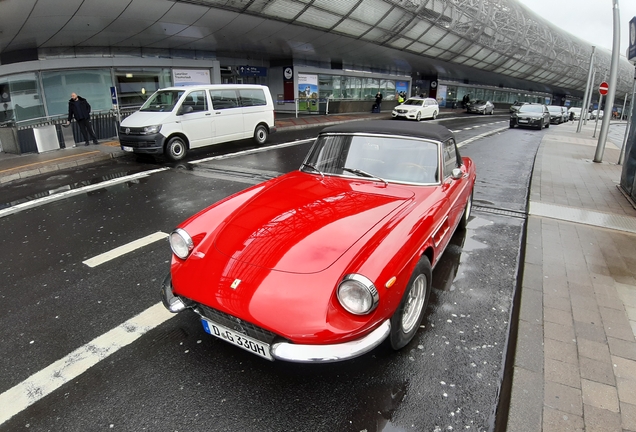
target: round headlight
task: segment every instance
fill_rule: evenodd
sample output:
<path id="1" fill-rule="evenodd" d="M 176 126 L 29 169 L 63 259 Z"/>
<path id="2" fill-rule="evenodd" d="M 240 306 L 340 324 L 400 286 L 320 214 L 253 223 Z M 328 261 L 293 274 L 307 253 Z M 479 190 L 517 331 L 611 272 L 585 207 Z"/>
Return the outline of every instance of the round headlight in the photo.
<path id="1" fill-rule="evenodd" d="M 185 230 L 178 228 L 170 234 L 169 240 L 171 248 L 174 254 L 178 257 L 182 259 L 186 259 L 194 247 L 194 244 L 192 239 L 188 233 Z"/>
<path id="2" fill-rule="evenodd" d="M 368 314 L 376 308 L 379 300 L 379 295 L 376 288 L 370 280 L 362 275 L 354 274 L 350 274 L 345 276 L 344 280 L 339 285 L 337 291 L 337 296 L 340 303 L 348 312 L 357 315 L 361 315 Z"/>

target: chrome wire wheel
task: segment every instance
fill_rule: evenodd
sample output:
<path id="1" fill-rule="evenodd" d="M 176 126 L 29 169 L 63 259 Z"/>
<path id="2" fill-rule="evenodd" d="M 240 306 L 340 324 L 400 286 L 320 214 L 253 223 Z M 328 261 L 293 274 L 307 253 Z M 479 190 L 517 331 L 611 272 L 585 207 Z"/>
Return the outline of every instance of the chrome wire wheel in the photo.
<path id="1" fill-rule="evenodd" d="M 405 305 L 401 323 L 403 332 L 407 333 L 411 332 L 418 323 L 420 315 L 426 299 L 427 279 L 425 275 L 421 274 L 413 281 L 413 283 L 408 295 Z"/>

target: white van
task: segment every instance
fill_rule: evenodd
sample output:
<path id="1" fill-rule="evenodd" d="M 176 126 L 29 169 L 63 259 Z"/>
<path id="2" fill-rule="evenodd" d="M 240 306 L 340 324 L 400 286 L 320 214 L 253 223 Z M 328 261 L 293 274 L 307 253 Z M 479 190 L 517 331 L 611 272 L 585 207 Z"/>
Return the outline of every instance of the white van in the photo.
<path id="1" fill-rule="evenodd" d="M 153 154 L 164 154 L 173 161 L 183 159 L 188 149 L 253 137 L 258 144 L 265 143 L 269 135 L 275 131 L 273 102 L 268 87 L 259 85 L 223 85 L 203 85 L 167 88 L 158 90 L 147 100 L 139 110 L 123 120 L 120 126 L 119 137 L 122 150 L 129 152 Z"/>

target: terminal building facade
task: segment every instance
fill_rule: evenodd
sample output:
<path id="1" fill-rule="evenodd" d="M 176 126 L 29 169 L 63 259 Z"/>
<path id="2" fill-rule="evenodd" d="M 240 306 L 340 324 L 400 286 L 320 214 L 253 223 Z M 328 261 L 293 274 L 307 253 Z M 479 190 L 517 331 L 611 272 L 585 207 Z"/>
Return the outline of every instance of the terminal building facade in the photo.
<path id="1" fill-rule="evenodd" d="M 15 125 L 17 141 L 25 141 L 33 128 L 52 126 L 66 119 L 70 94 L 74 92 L 89 100 L 94 113 L 105 120 L 97 125 L 102 139 L 116 134 L 114 107 L 121 116 L 138 108 L 157 88 L 202 83 L 255 83 L 269 86 L 278 111 L 302 110 L 312 113 L 369 111 L 378 91 L 384 95 L 383 110 L 391 107 L 398 92 L 436 98 L 442 107 L 452 107 L 467 94 L 473 99 L 487 99 L 502 109 L 517 101 L 538 102 L 557 105 L 581 106 L 593 46 L 557 28 L 513 0 L 112 0 L 108 2 L 71 0 L 3 0 L 0 9 L 0 125 Z M 625 94 L 630 93 L 635 69 L 623 56 L 620 63 L 616 93 L 616 107 L 621 108 Z M 595 67 L 596 84 L 609 75 L 611 52 L 596 48 Z M 30 143 L 19 151 L 40 151 Z"/>

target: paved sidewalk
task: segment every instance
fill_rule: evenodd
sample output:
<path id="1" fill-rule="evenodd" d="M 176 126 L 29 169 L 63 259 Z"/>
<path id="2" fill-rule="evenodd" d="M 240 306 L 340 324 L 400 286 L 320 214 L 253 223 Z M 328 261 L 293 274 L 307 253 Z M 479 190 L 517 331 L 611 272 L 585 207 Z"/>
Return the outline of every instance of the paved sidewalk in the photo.
<path id="1" fill-rule="evenodd" d="M 507 430 L 516 432 L 531 431 L 557 432 L 574 431 L 636 431 L 636 245 L 636 211 L 618 188 L 622 167 L 616 164 L 626 124 L 611 126 L 602 164 L 592 162 L 598 139 L 592 137 L 595 124 L 589 124 L 577 135 L 575 124 L 567 123 L 552 127 L 545 133 L 536 158 L 532 179 L 521 297 L 520 315 L 510 409 Z"/>

